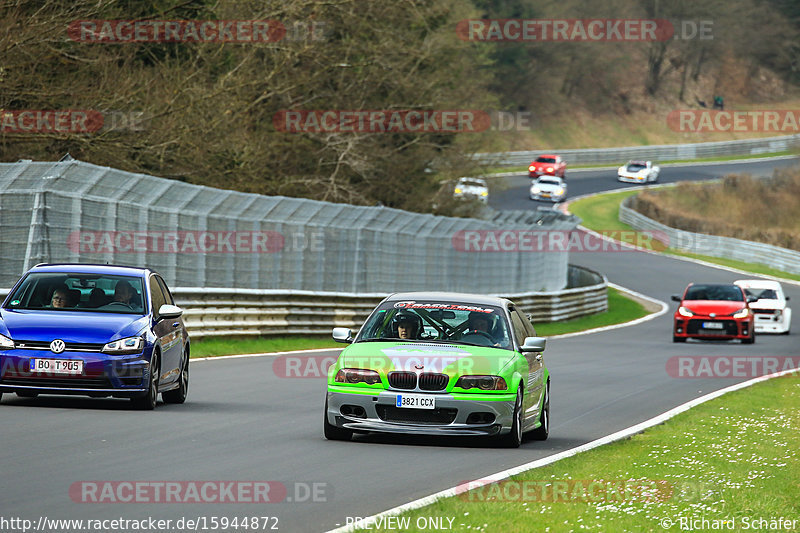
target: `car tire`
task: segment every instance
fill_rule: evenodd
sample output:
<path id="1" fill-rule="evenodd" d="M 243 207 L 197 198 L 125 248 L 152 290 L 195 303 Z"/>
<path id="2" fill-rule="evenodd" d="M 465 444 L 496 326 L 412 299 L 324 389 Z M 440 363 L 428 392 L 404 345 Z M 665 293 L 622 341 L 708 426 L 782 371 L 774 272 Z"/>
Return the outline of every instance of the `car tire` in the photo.
<path id="1" fill-rule="evenodd" d="M 549 380 L 545 389 L 542 409 L 541 409 L 539 418 L 540 426 L 530 433 L 530 436 L 533 440 L 546 441 L 549 435 L 550 413 Z"/>
<path id="2" fill-rule="evenodd" d="M 747 339 L 742 339 L 742 344 L 754 344 L 755 342 L 755 333 L 752 329 L 750 335 Z"/>
<path id="3" fill-rule="evenodd" d="M 178 388 L 168 391 L 162 393 L 162 398 L 165 403 L 176 404 L 181 404 L 185 402 L 188 391 L 189 369 L 189 348 L 187 347 L 184 352 L 184 357 L 182 363 L 181 373 L 179 378 L 180 384 Z"/>
<path id="4" fill-rule="evenodd" d="M 16 394 L 18 397 L 27 398 L 34 398 L 38 397 L 38 393 L 37 392 L 29 391 L 17 391 Z"/>
<path id="5" fill-rule="evenodd" d="M 519 448 L 522 442 L 522 408 L 523 390 L 521 386 L 520 386 L 517 391 L 515 402 L 512 427 L 509 433 L 499 437 L 499 442 L 502 447 L 511 448 Z"/>
<path id="6" fill-rule="evenodd" d="M 351 440 L 353 433 L 352 431 L 332 425 L 328 421 L 328 402 L 326 398 L 324 413 L 324 435 L 327 440 L 334 440 L 347 441 Z"/>
<path id="7" fill-rule="evenodd" d="M 685 343 L 687 339 L 684 337 L 673 336 L 673 343 Z"/>
<path id="8" fill-rule="evenodd" d="M 160 360 L 158 352 L 154 352 L 151 360 L 150 371 L 150 376 L 148 382 L 148 388 L 146 392 L 140 396 L 131 398 L 132 403 L 135 408 L 141 410 L 153 410 L 156 406 L 158 394 L 158 386 L 160 370 Z"/>

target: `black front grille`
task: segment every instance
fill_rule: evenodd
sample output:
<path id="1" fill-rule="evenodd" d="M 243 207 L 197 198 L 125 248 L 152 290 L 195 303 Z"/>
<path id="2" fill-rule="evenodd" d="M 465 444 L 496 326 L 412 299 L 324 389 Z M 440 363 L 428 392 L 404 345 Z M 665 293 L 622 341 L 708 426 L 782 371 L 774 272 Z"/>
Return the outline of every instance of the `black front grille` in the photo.
<path id="1" fill-rule="evenodd" d="M 66 343 L 65 351 L 81 351 L 100 352 L 105 344 L 87 343 L 70 343 Z M 22 349 L 35 349 L 50 350 L 50 342 L 46 341 L 31 341 L 21 340 L 19 341 L 15 341 L 15 347 Z"/>
<path id="2" fill-rule="evenodd" d="M 389 386 L 395 389 L 412 390 L 416 387 L 417 377 L 415 373 L 411 372 L 404 372 L 397 371 L 388 373 Z"/>
<path id="3" fill-rule="evenodd" d="M 403 422 L 419 424 L 450 424 L 455 420 L 458 410 L 454 408 L 420 409 L 401 408 L 391 405 L 377 405 L 376 408 L 377 413 L 381 420 L 392 422 Z"/>
<path id="4" fill-rule="evenodd" d="M 92 389 L 109 389 L 113 387 L 110 381 L 106 378 L 87 378 L 83 377 L 77 378 L 44 378 L 37 377 L 33 378 L 5 378 L 0 381 L 3 385 L 16 385 L 34 387 L 45 387 L 69 389 L 77 388 Z"/>
<path id="5" fill-rule="evenodd" d="M 688 323 L 686 331 L 689 334 L 711 336 L 719 335 L 720 336 L 734 336 L 739 334 L 736 321 L 732 320 L 713 320 L 691 319 Z M 719 323 L 723 324 L 723 329 L 708 329 L 702 328 L 702 324 L 707 322 Z"/>
<path id="6" fill-rule="evenodd" d="M 434 373 L 422 373 L 419 377 L 419 387 L 421 390 L 434 391 L 444 390 L 448 384 L 449 378 L 446 374 Z"/>

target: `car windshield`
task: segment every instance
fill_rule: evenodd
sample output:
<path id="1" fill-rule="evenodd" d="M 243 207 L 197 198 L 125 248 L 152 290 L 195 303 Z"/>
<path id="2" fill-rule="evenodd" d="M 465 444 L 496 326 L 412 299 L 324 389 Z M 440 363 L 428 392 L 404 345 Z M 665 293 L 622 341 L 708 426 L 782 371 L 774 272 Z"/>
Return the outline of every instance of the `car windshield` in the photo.
<path id="1" fill-rule="evenodd" d="M 546 185 L 559 186 L 562 184 L 558 181 L 552 180 L 539 180 L 538 183 L 540 185 Z"/>
<path id="2" fill-rule="evenodd" d="M 486 187 L 486 184 L 483 182 L 475 180 L 462 180 L 461 182 L 460 180 L 460 185 L 464 186 L 481 187 Z"/>
<path id="3" fill-rule="evenodd" d="M 134 314 L 144 314 L 145 310 L 142 279 L 137 277 L 105 274 L 70 273 L 40 273 L 30 273 L 7 299 L 4 308 L 18 310 L 46 310 L 60 312 L 92 312 Z"/>
<path id="4" fill-rule="evenodd" d="M 552 164 L 556 162 L 555 158 L 549 157 L 538 157 L 535 161 L 535 162 L 544 163 L 550 163 Z"/>
<path id="5" fill-rule="evenodd" d="M 741 289 L 735 285 L 693 285 L 687 289 L 684 300 L 711 300 L 734 301 L 744 301 L 744 297 Z"/>
<path id="6" fill-rule="evenodd" d="M 646 168 L 646 164 L 637 162 L 635 163 L 629 163 L 627 166 L 627 171 L 632 172 L 637 172 Z"/>
<path id="7" fill-rule="evenodd" d="M 772 289 L 763 289 L 749 288 L 744 290 L 747 296 L 752 296 L 760 300 L 765 299 L 778 299 L 776 291 Z"/>
<path id="8" fill-rule="evenodd" d="M 375 310 L 361 329 L 355 342 L 378 341 L 440 342 L 444 343 L 489 346 L 512 349 L 509 332 L 504 313 L 500 307 L 484 305 L 474 305 L 436 300 L 438 301 L 401 302 L 393 301 L 385 302 Z"/>

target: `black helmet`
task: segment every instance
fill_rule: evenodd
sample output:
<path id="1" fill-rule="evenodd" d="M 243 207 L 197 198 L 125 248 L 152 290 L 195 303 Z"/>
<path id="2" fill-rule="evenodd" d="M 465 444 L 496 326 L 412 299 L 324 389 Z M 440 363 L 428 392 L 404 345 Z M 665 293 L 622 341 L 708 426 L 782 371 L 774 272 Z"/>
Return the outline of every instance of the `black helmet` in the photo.
<path id="1" fill-rule="evenodd" d="M 408 311 L 401 310 L 395 314 L 392 320 L 393 329 L 396 334 L 398 326 L 402 324 L 409 324 L 413 327 L 412 338 L 417 338 L 422 329 L 422 319 L 415 313 Z"/>
<path id="2" fill-rule="evenodd" d="M 468 316 L 468 329 L 472 330 L 475 329 L 474 325 L 476 320 L 484 320 L 487 324 L 487 328 L 491 330 L 493 322 L 492 314 L 481 312 L 475 311 L 471 311 Z"/>

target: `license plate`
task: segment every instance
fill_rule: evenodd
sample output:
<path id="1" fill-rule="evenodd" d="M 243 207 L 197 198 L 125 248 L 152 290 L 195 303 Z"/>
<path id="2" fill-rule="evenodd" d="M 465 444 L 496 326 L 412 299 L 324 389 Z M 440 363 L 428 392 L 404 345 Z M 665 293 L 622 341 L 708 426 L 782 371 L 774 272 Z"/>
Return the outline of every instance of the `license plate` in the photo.
<path id="1" fill-rule="evenodd" d="M 435 397 L 427 395 L 413 394 L 396 394 L 396 407 L 401 408 L 431 409 L 435 409 Z"/>
<path id="2" fill-rule="evenodd" d="M 552 195 L 549 193 L 541 193 L 542 198 L 543 197 L 547 197 L 548 198 Z"/>
<path id="3" fill-rule="evenodd" d="M 724 324 L 716 322 L 704 322 L 701 326 L 705 329 L 717 329 L 719 330 L 724 329 Z"/>
<path id="4" fill-rule="evenodd" d="M 30 372 L 36 372 L 57 374 L 78 375 L 83 374 L 83 360 L 42 359 L 30 359 Z"/>

